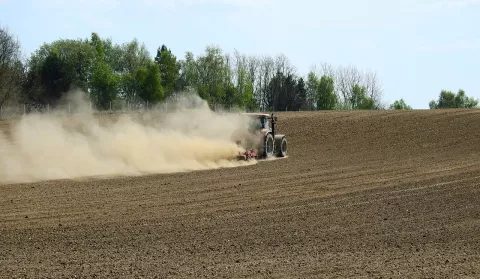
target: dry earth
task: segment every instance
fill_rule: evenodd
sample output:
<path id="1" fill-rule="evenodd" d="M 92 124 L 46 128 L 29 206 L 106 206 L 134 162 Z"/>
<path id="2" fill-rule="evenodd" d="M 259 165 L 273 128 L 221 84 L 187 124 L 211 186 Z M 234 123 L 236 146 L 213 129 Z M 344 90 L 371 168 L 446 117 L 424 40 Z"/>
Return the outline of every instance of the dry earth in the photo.
<path id="1" fill-rule="evenodd" d="M 280 113 L 278 129 L 289 136 L 289 158 L 238 168 L 175 174 L 79 181 L 50 181 L 26 184 L 0 185 L 0 278 L 62 278 L 66 277 L 125 278 L 347 278 L 480 278 L 480 110 L 426 110 L 395 112 L 389 111 Z M 7 129 L 9 124 L 3 121 L 2 128 Z"/>

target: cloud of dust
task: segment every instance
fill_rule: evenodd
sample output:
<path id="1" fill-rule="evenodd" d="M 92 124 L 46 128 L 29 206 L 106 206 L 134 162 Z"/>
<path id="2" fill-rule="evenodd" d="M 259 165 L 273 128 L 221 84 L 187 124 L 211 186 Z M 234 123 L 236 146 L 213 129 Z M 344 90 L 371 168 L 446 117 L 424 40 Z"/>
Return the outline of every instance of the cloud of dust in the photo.
<path id="1" fill-rule="evenodd" d="M 84 93 L 69 93 L 68 104 L 68 111 L 57 111 L 46 114 L 28 114 L 16 122 L 7 134 L 0 134 L 0 183 L 12 183 L 59 179 L 69 179 L 96 176 L 139 175 L 151 173 L 168 173 L 242 166 L 256 163 L 256 161 L 237 161 L 236 156 L 242 149 L 235 144 L 232 135 L 244 134 L 248 126 L 248 118 L 240 114 L 212 112 L 207 103 L 195 95 L 181 95 L 179 99 L 167 101 L 168 113 L 159 108 L 151 111 L 123 114 L 94 114 Z"/>

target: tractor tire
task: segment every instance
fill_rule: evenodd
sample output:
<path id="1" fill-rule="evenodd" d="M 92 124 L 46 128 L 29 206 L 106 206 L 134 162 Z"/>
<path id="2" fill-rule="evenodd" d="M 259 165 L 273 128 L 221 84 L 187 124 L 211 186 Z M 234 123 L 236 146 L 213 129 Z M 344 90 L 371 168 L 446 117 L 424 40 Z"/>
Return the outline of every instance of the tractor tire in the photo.
<path id="1" fill-rule="evenodd" d="M 274 154 L 274 139 L 271 133 L 268 133 L 265 138 L 264 143 L 263 150 L 262 154 L 263 158 L 268 158 L 273 156 Z"/>
<path id="2" fill-rule="evenodd" d="M 286 157 L 287 155 L 287 141 L 286 137 L 282 137 L 280 141 L 276 147 L 277 149 L 276 151 L 277 157 Z"/>

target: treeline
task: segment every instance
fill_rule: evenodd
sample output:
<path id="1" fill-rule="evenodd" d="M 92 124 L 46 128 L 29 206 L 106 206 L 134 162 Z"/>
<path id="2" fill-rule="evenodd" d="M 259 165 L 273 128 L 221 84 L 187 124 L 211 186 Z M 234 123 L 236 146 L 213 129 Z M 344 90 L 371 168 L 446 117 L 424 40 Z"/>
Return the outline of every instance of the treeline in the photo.
<path id="1" fill-rule="evenodd" d="M 207 46 L 203 54 L 196 56 L 188 51 L 182 59 L 178 59 L 166 45 L 160 46 L 153 58 L 144 45 L 135 40 L 121 44 L 113 44 L 110 38 L 101 38 L 97 33 L 92 33 L 90 38 L 82 39 L 62 39 L 41 45 L 24 63 L 20 56 L 20 44 L 3 28 L 0 37 L 3 63 L 1 67 L 0 80 L 9 86 L 2 88 L 0 106 L 10 102 L 20 102 L 32 107 L 48 105 L 55 106 L 66 92 L 75 89 L 80 89 L 88 93 L 98 109 L 108 109 L 115 100 L 133 103 L 147 102 L 153 105 L 162 101 L 178 92 L 193 91 L 212 105 L 249 110 L 303 110 L 344 108 L 349 109 L 375 109 L 381 107 L 381 91 L 375 76 L 369 73 L 365 74 L 355 68 L 335 69 L 325 64 L 321 72 L 310 71 L 306 79 L 298 75 L 295 68 L 284 55 L 258 57 L 245 55 L 236 51 L 232 54 L 224 53 L 218 46 Z"/>
<path id="2" fill-rule="evenodd" d="M 375 73 L 361 71 L 354 67 L 333 67 L 327 63 L 316 69 L 312 69 L 305 78 L 300 76 L 287 57 L 281 54 L 274 56 L 247 56 L 236 51 L 232 54 L 224 53 L 218 46 L 207 46 L 202 54 L 198 56 L 186 51 L 184 58 L 177 58 L 167 46 L 161 45 L 154 57 L 149 53 L 145 46 L 135 39 L 121 44 L 114 44 L 110 38 L 102 38 L 94 32 L 89 38 L 79 39 L 60 39 L 50 43 L 44 43 L 27 59 L 21 58 L 20 43 L 5 29 L 0 28 L 0 106 L 18 103 L 25 104 L 29 110 L 47 105 L 55 107 L 67 92 L 77 89 L 87 92 L 98 110 L 110 109 L 112 105 L 137 104 L 148 103 L 154 105 L 181 92 L 195 92 L 213 107 L 238 108 L 244 110 L 278 111 L 350 109 L 383 109 L 388 107 L 382 103 L 382 88 Z M 406 109 L 411 108 L 401 100 L 389 106 L 393 109 Z"/>

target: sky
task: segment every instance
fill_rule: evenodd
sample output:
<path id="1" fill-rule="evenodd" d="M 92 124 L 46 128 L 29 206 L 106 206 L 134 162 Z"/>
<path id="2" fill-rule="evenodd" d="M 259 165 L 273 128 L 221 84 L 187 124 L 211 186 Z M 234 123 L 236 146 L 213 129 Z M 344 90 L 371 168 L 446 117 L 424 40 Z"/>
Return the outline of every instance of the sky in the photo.
<path id="1" fill-rule="evenodd" d="M 110 38 L 116 43 L 128 42 L 135 38 L 146 45 L 152 56 L 156 54 L 157 48 L 164 44 L 179 58 L 183 58 L 187 50 L 201 56 L 207 45 L 217 45 L 226 53 L 232 53 L 236 50 L 247 55 L 270 55 L 285 54 L 296 68 L 298 75 L 306 76 L 312 66 L 327 63 L 335 67 L 354 66 L 360 70 L 376 73 L 383 90 L 383 101 L 389 104 L 401 98 L 415 109 L 428 109 L 428 103 L 432 100 L 437 100 L 441 89 L 456 91 L 463 89 L 469 97 L 480 98 L 480 28 L 480 0 L 338 0 L 334 1 L 316 0 L 141 0 L 134 1 L 118 0 L 0 0 L 0 26 L 5 27 L 18 38 L 27 57 L 41 45 L 59 39 L 89 38 L 92 32 L 96 32 L 103 38 Z"/>

